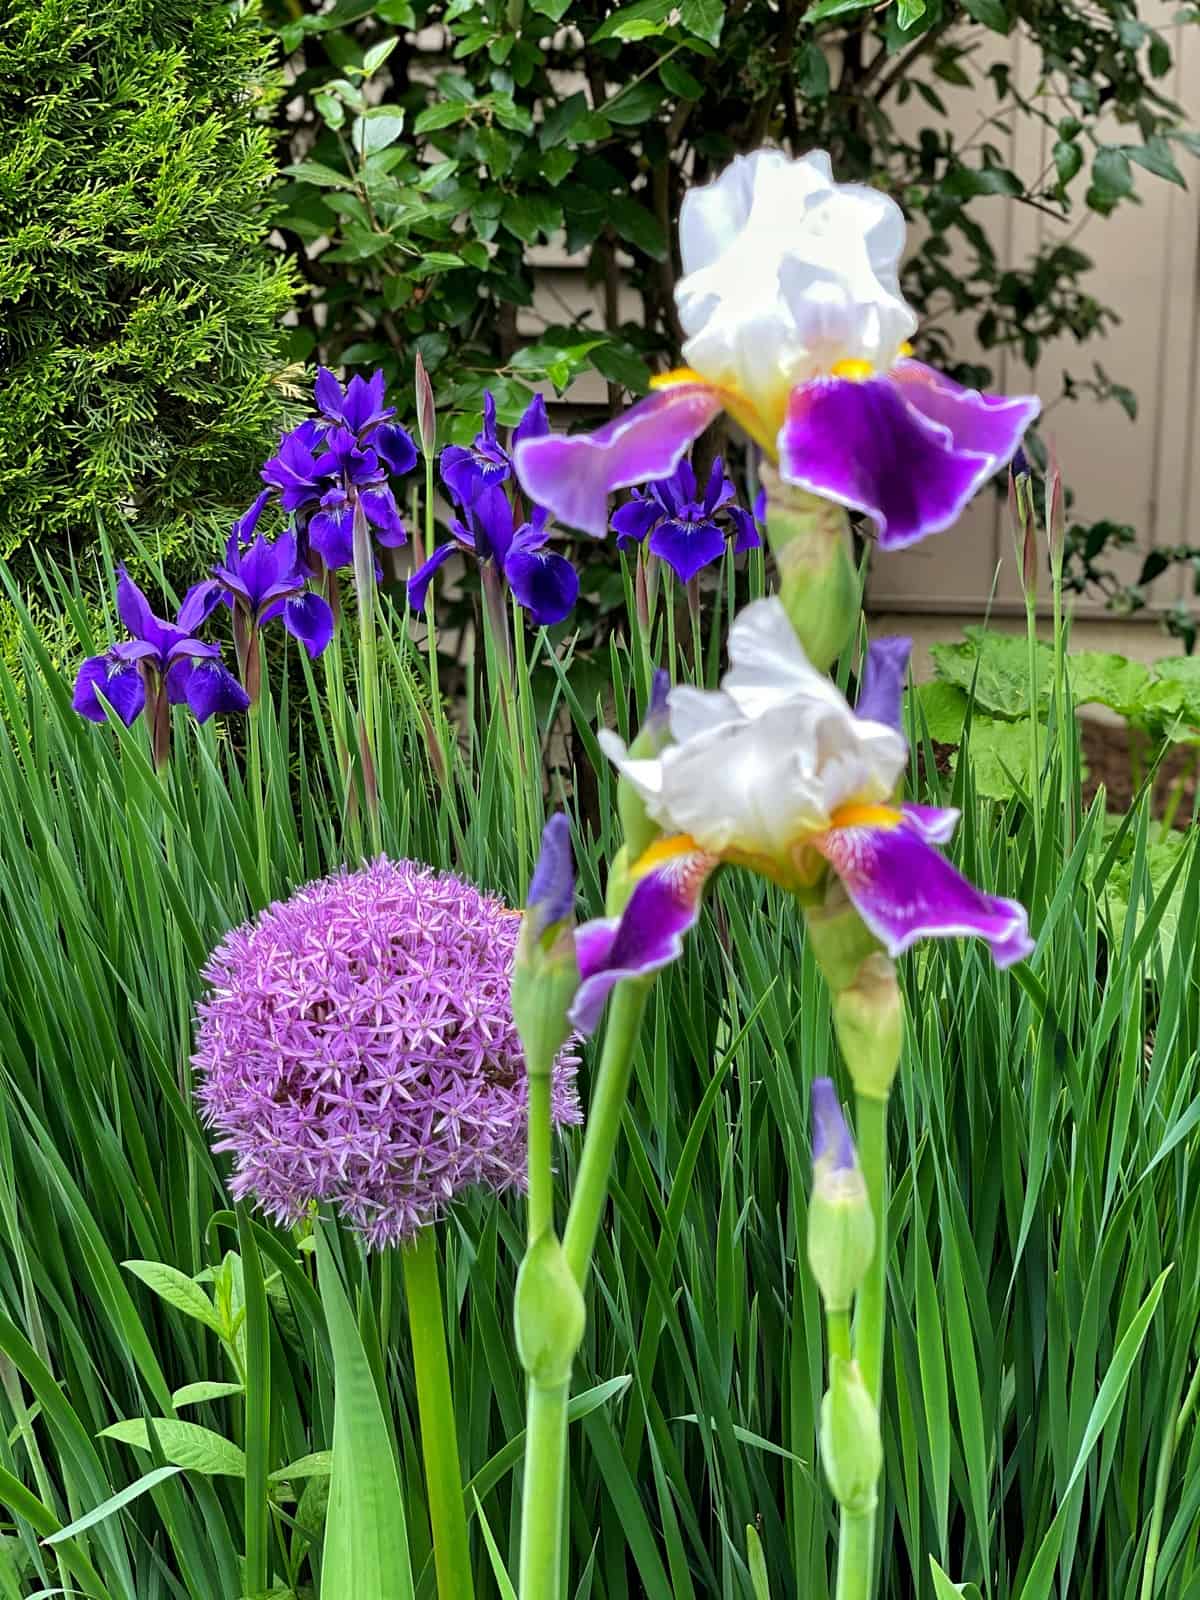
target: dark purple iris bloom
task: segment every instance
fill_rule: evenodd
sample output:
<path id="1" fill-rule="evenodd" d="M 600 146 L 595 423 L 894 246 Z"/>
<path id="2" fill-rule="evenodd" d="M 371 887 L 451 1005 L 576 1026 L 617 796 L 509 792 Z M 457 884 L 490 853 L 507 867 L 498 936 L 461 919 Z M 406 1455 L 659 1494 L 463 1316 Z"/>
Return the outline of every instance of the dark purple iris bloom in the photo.
<path id="1" fill-rule="evenodd" d="M 498 440 L 495 401 L 490 391 L 485 393 L 483 401 L 483 427 L 470 446 L 448 446 L 442 451 L 439 464 L 441 477 L 452 498 L 461 506 L 468 506 L 482 490 L 502 484 L 512 477 L 512 451 L 503 446 Z M 544 400 L 541 395 L 535 395 L 512 434 L 511 450 L 524 439 L 540 437 L 549 432 L 549 423 Z"/>
<path id="2" fill-rule="evenodd" d="M 305 422 L 281 439 L 278 451 L 260 471 L 265 483 L 279 491 L 282 510 L 300 513 L 308 548 L 331 571 L 352 565 L 354 508 L 358 503 L 379 544 L 391 548 L 405 543 L 407 536 L 390 480 L 410 472 L 417 462 L 417 449 L 406 429 L 388 422 L 395 410 L 385 405 L 384 376 L 379 370 L 368 380 L 356 375 L 344 389 L 327 369 L 320 368 L 314 393 L 322 417 Z"/>
<path id="3" fill-rule="evenodd" d="M 704 567 L 721 558 L 731 536 L 735 554 L 760 546 L 761 540 L 752 514 L 737 504 L 735 486 L 727 477 L 720 457 L 713 464 L 703 495 L 699 497 L 693 468 L 687 460 L 681 461 L 671 476 L 633 491 L 632 497 L 613 514 L 612 523 L 619 549 L 649 538 L 649 549 L 671 567 L 681 581 L 687 582 Z"/>
<path id="4" fill-rule="evenodd" d="M 156 725 L 168 704 L 186 702 L 201 724 L 218 712 L 245 711 L 249 701 L 240 683 L 220 664 L 218 647 L 195 636 L 221 598 L 217 584 L 202 582 L 190 588 L 173 623 L 156 616 L 141 590 L 121 567 L 117 589 L 117 611 L 131 638 L 114 643 L 104 654 L 85 660 L 77 675 L 73 699 L 74 710 L 91 721 L 104 722 L 108 715 L 101 694 L 125 724 L 130 726 L 147 706 L 148 698 Z M 156 738 L 156 753 L 165 760 L 165 748 Z"/>
<path id="5" fill-rule="evenodd" d="M 329 643 L 333 628 L 333 614 L 326 600 L 308 589 L 309 573 L 300 558 L 294 533 L 286 532 L 272 543 L 261 536 L 254 537 L 255 528 L 271 491 L 265 489 L 233 530 L 228 541 L 224 563 L 212 568 L 220 595 L 233 608 L 240 655 L 242 638 L 268 621 L 279 618 L 286 629 L 303 644 L 312 658 L 319 656 Z"/>
<path id="6" fill-rule="evenodd" d="M 410 605 L 418 611 L 424 608 L 427 588 L 435 572 L 455 551 L 470 553 L 482 564 L 493 561 L 520 604 L 538 625 L 550 626 L 563 620 L 575 605 L 580 579 L 568 559 L 546 548 L 548 512 L 535 507 L 529 520 L 514 528 L 514 507 L 501 484 L 486 487 L 448 524 L 453 539 L 438 547 L 410 578 L 408 588 Z"/>

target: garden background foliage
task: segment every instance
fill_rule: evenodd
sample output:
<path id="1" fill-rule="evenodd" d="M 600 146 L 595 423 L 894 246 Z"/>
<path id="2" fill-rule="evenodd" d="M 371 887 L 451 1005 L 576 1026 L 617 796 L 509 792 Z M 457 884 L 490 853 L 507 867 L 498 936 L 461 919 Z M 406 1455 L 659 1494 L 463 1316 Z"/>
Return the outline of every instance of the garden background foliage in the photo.
<path id="1" fill-rule="evenodd" d="M 252 495 L 258 462 L 274 437 L 284 405 L 280 321 L 292 301 L 291 270 L 267 245 L 275 171 L 269 115 L 281 82 L 254 6 L 194 5 L 182 0 L 9 0 L 0 23 L 0 556 L 30 545 L 60 552 L 85 545 L 102 527 L 117 537 L 127 520 L 163 554 L 226 530 L 231 512 Z"/>

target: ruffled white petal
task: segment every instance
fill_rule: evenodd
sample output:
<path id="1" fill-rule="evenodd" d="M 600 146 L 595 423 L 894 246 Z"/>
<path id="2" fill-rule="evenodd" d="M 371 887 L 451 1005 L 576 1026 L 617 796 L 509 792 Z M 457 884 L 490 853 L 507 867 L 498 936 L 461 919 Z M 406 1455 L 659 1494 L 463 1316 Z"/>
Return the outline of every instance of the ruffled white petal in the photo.
<path id="1" fill-rule="evenodd" d="M 676 290 L 688 364 L 710 381 L 742 392 L 768 422 L 781 420 L 789 391 L 846 359 L 865 360 L 877 368 L 891 366 L 917 321 L 900 294 L 898 271 L 906 233 L 902 212 L 890 198 L 862 185 L 836 183 L 824 151 L 793 160 L 773 149 L 737 158 L 713 183 L 688 192 L 681 212 L 680 239 L 684 274 Z"/>

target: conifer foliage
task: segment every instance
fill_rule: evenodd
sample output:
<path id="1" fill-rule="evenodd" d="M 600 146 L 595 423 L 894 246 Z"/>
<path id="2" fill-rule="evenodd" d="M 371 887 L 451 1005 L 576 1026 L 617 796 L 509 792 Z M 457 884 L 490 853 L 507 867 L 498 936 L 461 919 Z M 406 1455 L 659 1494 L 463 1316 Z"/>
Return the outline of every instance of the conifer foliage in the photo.
<path id="1" fill-rule="evenodd" d="M 192 538 L 198 523 L 244 506 L 284 403 L 278 325 L 291 300 L 290 273 L 268 246 L 274 166 L 266 114 L 279 91 L 269 45 L 253 6 L 186 0 L 9 0 L 0 13 L 0 554 L 6 557 L 27 544 L 76 547 L 127 519 L 164 554 Z"/>

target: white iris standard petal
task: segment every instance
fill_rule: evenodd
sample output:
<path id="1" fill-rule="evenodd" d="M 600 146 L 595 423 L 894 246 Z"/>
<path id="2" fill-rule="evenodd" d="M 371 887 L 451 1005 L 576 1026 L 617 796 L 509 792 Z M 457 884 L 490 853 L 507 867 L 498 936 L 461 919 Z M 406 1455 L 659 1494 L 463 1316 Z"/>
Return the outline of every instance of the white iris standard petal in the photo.
<path id="1" fill-rule="evenodd" d="M 667 697 L 674 742 L 652 760 L 629 760 L 621 742 L 611 735 L 602 738 L 604 748 L 643 797 L 649 814 L 665 831 L 689 834 L 701 848 L 715 855 L 747 855 L 777 861 L 786 873 L 798 845 L 829 826 L 836 811 L 847 804 L 877 804 L 890 798 L 908 757 L 903 735 L 883 724 L 857 718 L 837 688 L 809 663 L 778 598 L 751 603 L 735 620 L 730 632 L 730 669 L 719 692 L 681 687 Z"/>
<path id="2" fill-rule="evenodd" d="M 739 390 L 768 424 L 779 424 L 789 391 L 847 361 L 866 361 L 874 371 L 892 365 L 917 321 L 900 292 L 898 272 L 905 236 L 903 213 L 890 198 L 862 185 L 836 183 L 824 151 L 793 160 L 774 149 L 735 159 L 713 183 L 687 192 L 681 213 L 680 237 L 683 274 L 676 291 L 688 365 L 715 384 Z"/>

